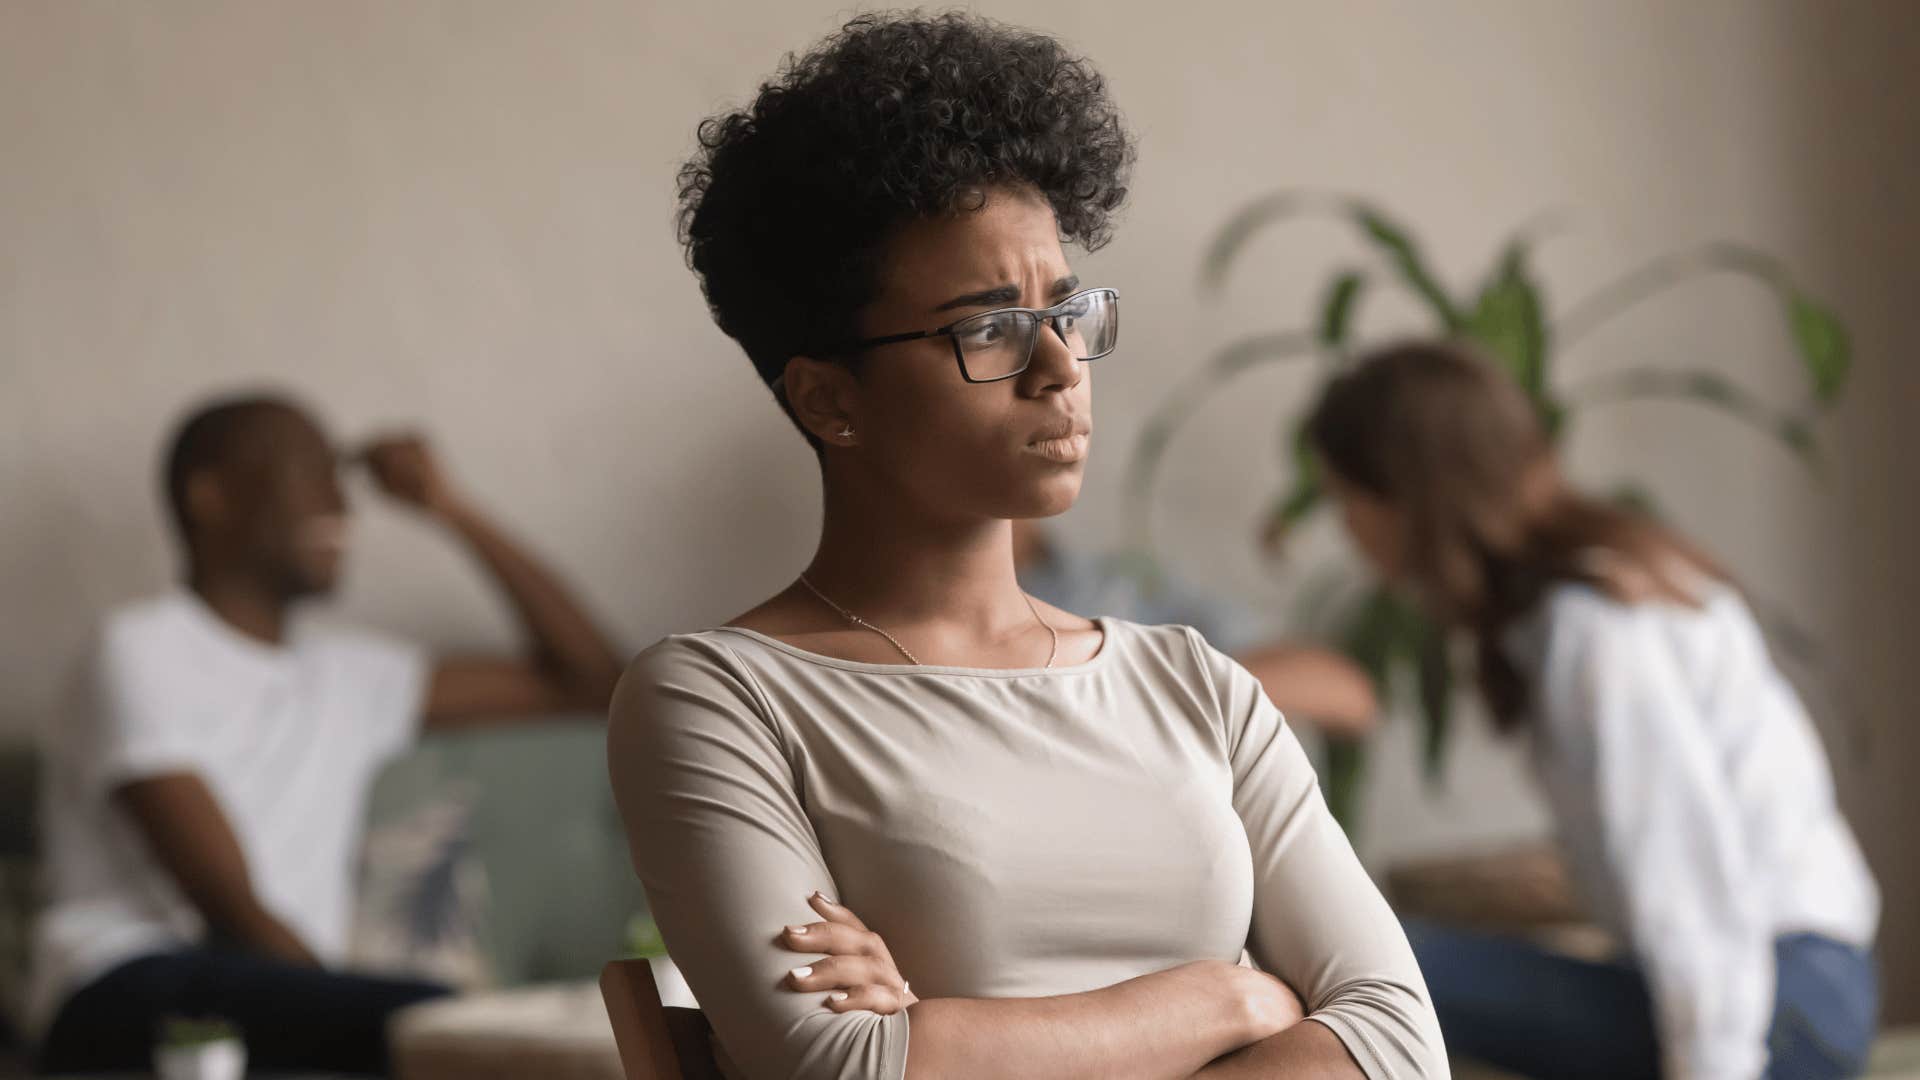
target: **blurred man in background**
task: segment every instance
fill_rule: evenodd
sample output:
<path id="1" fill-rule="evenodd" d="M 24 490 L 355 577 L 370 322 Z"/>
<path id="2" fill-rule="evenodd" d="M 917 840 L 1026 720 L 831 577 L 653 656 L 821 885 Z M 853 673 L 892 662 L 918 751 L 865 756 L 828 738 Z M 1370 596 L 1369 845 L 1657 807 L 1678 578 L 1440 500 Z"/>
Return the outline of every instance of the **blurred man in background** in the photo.
<path id="1" fill-rule="evenodd" d="M 302 609 L 333 592 L 347 544 L 348 507 L 340 482 L 342 458 L 313 417 L 287 400 L 252 396 L 199 409 L 180 429 L 165 460 L 165 491 L 184 556 L 184 582 L 166 594 L 115 611 L 100 624 L 85 662 L 79 706 L 53 735 L 43 816 L 51 896 L 35 933 L 31 1014 L 39 1029 L 41 1069 L 60 1071 L 145 1068 L 160 1020 L 171 1015 L 220 1017 L 241 1028 L 256 1067 L 374 1073 L 385 1069 L 385 1024 L 393 1009 L 445 992 L 429 983 L 357 976 L 327 970 L 344 952 L 365 795 L 380 766 L 428 727 L 605 708 L 622 663 L 611 643 L 553 576 L 500 531 L 453 486 L 422 440 L 409 437 L 375 442 L 356 455 L 385 494 L 422 513 L 459 539 L 511 601 L 529 644 L 523 655 L 429 661 L 420 648 L 373 633 L 315 624 Z"/>
<path id="2" fill-rule="evenodd" d="M 1017 520 L 1013 523 L 1016 570 L 1022 585 L 1035 596 L 1062 609 L 1090 615 L 1109 615 L 1149 625 L 1176 624 L 1194 627 L 1211 644 L 1234 657 L 1259 679 L 1274 705 L 1290 719 L 1305 720 L 1329 737 L 1351 739 L 1371 733 L 1377 721 L 1378 703 L 1369 678 L 1355 663 L 1329 649 L 1275 641 L 1266 624 L 1244 608 L 1208 596 L 1172 580 L 1149 592 L 1133 577 L 1116 571 L 1101 560 L 1074 553 L 1053 541 L 1036 521 Z"/>

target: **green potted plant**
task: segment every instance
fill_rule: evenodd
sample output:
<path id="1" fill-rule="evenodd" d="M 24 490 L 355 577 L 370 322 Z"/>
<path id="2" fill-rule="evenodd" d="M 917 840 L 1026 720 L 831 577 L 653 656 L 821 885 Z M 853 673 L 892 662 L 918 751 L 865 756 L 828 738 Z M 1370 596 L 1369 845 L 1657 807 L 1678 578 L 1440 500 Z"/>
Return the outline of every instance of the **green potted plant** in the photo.
<path id="1" fill-rule="evenodd" d="M 160 1080 L 242 1080 L 245 1074 L 246 1051 L 237 1028 L 221 1018 L 176 1017 L 167 1017 L 162 1023 L 155 1055 L 155 1070 Z"/>
<path id="2" fill-rule="evenodd" d="M 1216 234 L 1205 255 L 1201 278 L 1203 293 L 1218 294 L 1247 244 L 1265 228 L 1304 216 L 1331 217 L 1351 224 L 1373 260 L 1333 271 L 1304 327 L 1254 334 L 1225 344 L 1175 390 L 1148 421 L 1134 447 L 1127 483 L 1134 570 L 1152 578 L 1151 492 L 1169 440 L 1206 397 L 1250 370 L 1276 363 L 1312 364 L 1325 378 L 1338 371 L 1357 351 L 1356 317 L 1371 292 L 1391 287 L 1411 293 L 1430 320 L 1430 334 L 1473 341 L 1526 391 L 1557 439 L 1587 410 L 1620 403 L 1661 399 L 1685 402 L 1731 416 L 1814 467 L 1818 453 L 1814 420 L 1835 401 L 1849 372 L 1850 354 L 1845 328 L 1829 310 L 1800 289 L 1777 259 L 1742 244 L 1714 242 L 1660 256 L 1605 284 L 1577 302 L 1551 313 L 1531 260 L 1544 231 L 1538 223 L 1515 230 L 1472 290 L 1458 294 L 1440 282 L 1409 231 L 1368 201 L 1348 195 L 1284 192 L 1260 198 L 1234 214 Z M 1778 407 L 1720 372 L 1678 365 L 1652 365 L 1582 377 L 1569 375 L 1555 362 L 1570 344 L 1654 296 L 1705 276 L 1730 274 L 1748 279 L 1771 291 L 1808 387 L 1801 401 Z M 1450 640 L 1394 592 L 1374 583 L 1364 587 L 1332 617 L 1335 641 L 1371 674 L 1384 702 L 1402 673 L 1417 689 L 1427 776 L 1439 777 L 1448 739 L 1455 674 Z M 1265 517 L 1264 544 L 1273 553 L 1323 504 L 1320 477 L 1297 412 L 1285 417 L 1292 474 Z M 1323 766 L 1323 784 L 1335 815 L 1351 828 L 1366 752 L 1361 743 L 1332 743 Z M 1631 484 L 1619 496 L 1654 511 L 1644 488 Z"/>

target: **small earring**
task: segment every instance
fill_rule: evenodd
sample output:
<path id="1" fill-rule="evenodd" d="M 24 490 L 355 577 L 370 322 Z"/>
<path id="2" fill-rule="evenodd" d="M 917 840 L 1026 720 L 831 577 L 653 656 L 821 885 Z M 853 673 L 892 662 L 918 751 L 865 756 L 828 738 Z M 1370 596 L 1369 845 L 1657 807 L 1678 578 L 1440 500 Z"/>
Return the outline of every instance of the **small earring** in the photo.
<path id="1" fill-rule="evenodd" d="M 852 439 L 855 433 L 854 428 L 850 425 L 846 425 L 838 434 L 840 438 L 847 439 Z"/>

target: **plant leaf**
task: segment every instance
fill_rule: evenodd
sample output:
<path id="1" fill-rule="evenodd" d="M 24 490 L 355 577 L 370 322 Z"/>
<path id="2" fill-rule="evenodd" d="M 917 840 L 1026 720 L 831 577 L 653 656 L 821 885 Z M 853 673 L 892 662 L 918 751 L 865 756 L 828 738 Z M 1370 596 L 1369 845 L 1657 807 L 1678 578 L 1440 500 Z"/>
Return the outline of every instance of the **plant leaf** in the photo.
<path id="1" fill-rule="evenodd" d="M 1424 766 L 1429 783 L 1437 783 L 1442 775 L 1445 750 L 1452 726 L 1453 673 L 1446 630 L 1382 585 L 1375 585 L 1357 608 L 1341 636 L 1340 648 L 1368 674 L 1382 703 L 1392 700 L 1393 673 L 1401 664 L 1411 664 L 1416 677 L 1423 728 L 1422 738 Z"/>
<path id="2" fill-rule="evenodd" d="M 1804 295 L 1794 292 L 1787 297 L 1787 317 L 1790 329 L 1803 361 L 1812 379 L 1815 399 L 1824 404 L 1832 404 L 1844 384 L 1851 366 L 1850 342 L 1844 326 L 1834 314 Z"/>
<path id="3" fill-rule="evenodd" d="M 1720 373 L 1695 369 L 1636 368 L 1589 380 L 1564 396 L 1569 407 L 1589 408 L 1596 405 L 1637 400 L 1665 399 L 1710 406 L 1776 439 L 1811 469 L 1819 466 L 1818 450 L 1812 428 L 1803 416 L 1776 411 Z"/>
<path id="4" fill-rule="evenodd" d="M 1451 335 L 1461 332 L 1467 320 L 1426 265 L 1424 258 L 1406 232 L 1378 211 L 1363 203 L 1356 202 L 1350 207 L 1353 217 L 1365 233 L 1386 255 L 1401 277 L 1412 290 L 1426 301 L 1446 332 Z"/>
<path id="5" fill-rule="evenodd" d="M 1453 673 L 1448 634 L 1443 626 L 1417 613 L 1409 613 L 1415 624 L 1417 653 L 1415 666 L 1422 715 L 1424 722 L 1423 742 L 1425 775 L 1430 785 L 1437 786 L 1444 774 L 1445 754 L 1452 718 Z"/>
<path id="6" fill-rule="evenodd" d="M 1275 499 L 1262 525 L 1260 536 L 1261 548 L 1271 557 L 1280 556 L 1300 524 L 1321 504 L 1323 492 L 1317 477 L 1296 477 L 1279 497 Z"/>
<path id="7" fill-rule="evenodd" d="M 1413 669 L 1422 728 L 1423 762 L 1428 783 L 1437 783 L 1441 775 L 1445 746 L 1451 728 L 1453 676 L 1446 629 L 1383 586 L 1379 585 L 1368 609 L 1362 609 L 1361 622 L 1372 620 L 1374 624 L 1357 627 L 1355 661 L 1372 673 L 1381 702 L 1389 701 L 1393 671 L 1403 665 Z"/>
<path id="8" fill-rule="evenodd" d="M 1325 745 L 1325 760 L 1321 778 L 1321 785 L 1330 813 L 1349 835 L 1353 835 L 1358 824 L 1359 796 L 1364 778 L 1366 759 L 1366 744 L 1360 741 L 1329 739 Z"/>
<path id="9" fill-rule="evenodd" d="M 1374 585 L 1359 604 L 1341 636 L 1340 648 L 1367 672 L 1381 700 L 1388 700 L 1392 671 L 1406 623 L 1402 603 L 1383 586 Z M 1351 833 L 1356 825 L 1358 794 L 1365 754 L 1360 743 L 1344 740 L 1327 740 L 1328 775 L 1322 781 L 1333 816 Z"/>
<path id="10" fill-rule="evenodd" d="M 1233 264 L 1255 235 L 1268 226 L 1299 216 L 1341 215 L 1350 218 L 1396 270 L 1398 277 L 1429 306 L 1447 334 L 1459 333 L 1466 318 L 1427 266 L 1424 257 L 1406 231 L 1381 212 L 1360 200 L 1307 191 L 1282 191 L 1263 196 L 1240 209 L 1216 232 L 1202 259 L 1201 288 L 1206 295 L 1219 292 Z"/>
<path id="11" fill-rule="evenodd" d="M 1550 392 L 1543 392 L 1534 399 L 1543 429 L 1549 439 L 1557 441 L 1564 433 L 1570 409 L 1555 395 Z"/>
<path id="12" fill-rule="evenodd" d="M 1346 343 L 1351 326 L 1354 305 L 1366 282 L 1365 274 L 1350 270 L 1339 274 L 1330 285 L 1322 305 L 1318 326 L 1318 338 L 1321 344 L 1330 349 L 1339 349 Z"/>
<path id="13" fill-rule="evenodd" d="M 1203 293 L 1217 293 L 1223 286 L 1233 263 L 1257 234 L 1266 227 L 1294 217 L 1310 214 L 1324 214 L 1338 209 L 1339 203 L 1331 197 L 1320 193 L 1300 191 L 1281 191 L 1260 197 L 1234 213 L 1215 234 L 1202 258 L 1201 283 Z"/>
<path id="14" fill-rule="evenodd" d="M 1555 322 L 1562 348 L 1648 299 L 1690 280 L 1718 274 L 1738 274 L 1764 284 L 1775 294 L 1801 363 L 1810 379 L 1814 400 L 1824 406 L 1835 401 L 1852 367 L 1849 336 L 1836 314 L 1797 289 L 1779 260 L 1754 248 L 1729 242 L 1714 242 L 1659 257 L 1609 282 L 1572 306 Z"/>
<path id="15" fill-rule="evenodd" d="M 1545 391 L 1548 341 L 1539 288 L 1527 266 L 1526 252 L 1521 240 L 1513 241 L 1482 289 L 1463 332 L 1483 347 L 1537 403 Z"/>
<path id="16" fill-rule="evenodd" d="M 1292 468 L 1292 476 L 1283 495 L 1273 503 L 1261 529 L 1261 547 L 1270 556 L 1280 555 L 1294 529 L 1321 503 L 1323 491 L 1319 459 L 1308 438 L 1306 416 L 1295 418 L 1288 442 Z"/>
<path id="17" fill-rule="evenodd" d="M 1391 669 L 1396 658 L 1403 651 L 1398 647 L 1404 622 L 1401 602 L 1383 586 L 1375 585 L 1360 604 L 1342 639 L 1342 649 L 1369 675 L 1383 701 L 1389 697 Z"/>

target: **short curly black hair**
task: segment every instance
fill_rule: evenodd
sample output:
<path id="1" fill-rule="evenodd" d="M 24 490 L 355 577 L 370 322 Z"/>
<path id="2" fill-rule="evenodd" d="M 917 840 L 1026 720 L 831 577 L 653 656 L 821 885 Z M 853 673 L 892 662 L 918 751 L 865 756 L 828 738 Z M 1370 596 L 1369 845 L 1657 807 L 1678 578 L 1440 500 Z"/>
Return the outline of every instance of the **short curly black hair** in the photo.
<path id="1" fill-rule="evenodd" d="M 827 356 L 854 336 L 856 314 L 877 296 L 882 245 L 901 224 L 968 205 L 990 188 L 1012 186 L 1033 191 L 1051 204 L 1062 238 L 1093 251 L 1109 240 L 1112 216 L 1126 196 L 1134 145 L 1098 71 L 1051 38 L 966 13 L 863 14 L 802 56 L 790 55 L 747 107 L 708 118 L 699 128 L 700 150 L 678 174 L 679 235 L 719 327 L 743 346 L 764 381 L 772 385 L 793 355 Z"/>

